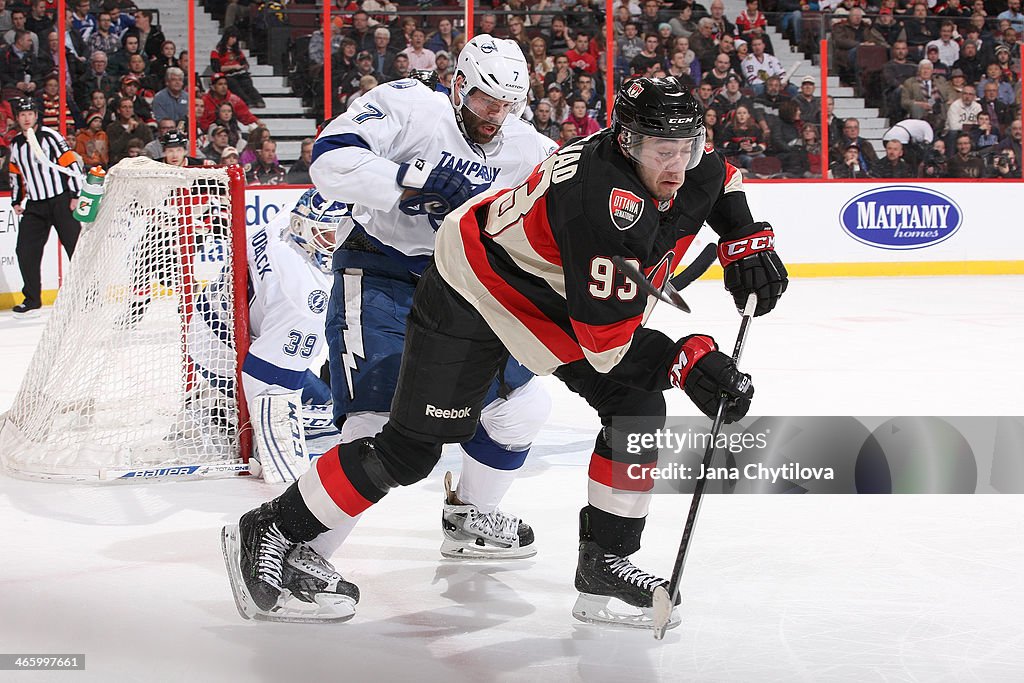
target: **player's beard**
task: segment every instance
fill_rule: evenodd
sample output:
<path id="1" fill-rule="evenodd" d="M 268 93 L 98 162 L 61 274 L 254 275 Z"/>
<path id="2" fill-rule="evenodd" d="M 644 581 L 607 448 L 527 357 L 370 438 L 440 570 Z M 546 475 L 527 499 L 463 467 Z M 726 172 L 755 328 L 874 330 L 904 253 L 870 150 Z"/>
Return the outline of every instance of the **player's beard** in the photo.
<path id="1" fill-rule="evenodd" d="M 484 145 L 492 142 L 500 131 L 501 125 L 496 124 L 486 121 L 477 115 L 467 106 L 461 107 L 461 114 L 466 132 L 467 136 L 476 144 Z"/>

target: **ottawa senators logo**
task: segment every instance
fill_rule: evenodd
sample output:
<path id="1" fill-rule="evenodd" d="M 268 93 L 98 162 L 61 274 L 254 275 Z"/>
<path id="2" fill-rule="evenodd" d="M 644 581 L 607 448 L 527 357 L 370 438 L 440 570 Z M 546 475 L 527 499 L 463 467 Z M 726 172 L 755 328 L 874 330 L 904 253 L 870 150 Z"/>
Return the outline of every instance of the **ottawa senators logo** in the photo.
<path id="1" fill-rule="evenodd" d="M 609 210 L 612 221 L 619 230 L 627 230 L 636 224 L 642 214 L 644 206 L 643 200 L 632 192 L 618 188 L 613 188 L 609 201 Z"/>

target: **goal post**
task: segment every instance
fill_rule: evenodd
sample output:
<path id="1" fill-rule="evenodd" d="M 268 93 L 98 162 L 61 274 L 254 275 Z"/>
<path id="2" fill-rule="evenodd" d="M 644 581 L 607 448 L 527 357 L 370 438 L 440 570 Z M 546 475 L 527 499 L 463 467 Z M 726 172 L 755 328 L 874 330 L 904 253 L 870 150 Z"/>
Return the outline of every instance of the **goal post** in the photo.
<path id="1" fill-rule="evenodd" d="M 131 158 L 116 164 L 107 175 L 103 199 L 95 222 L 84 226 L 74 257 L 22 383 L 0 429 L 0 457 L 7 472 L 23 477 L 85 481 L 222 475 L 246 471 L 252 442 L 246 403 L 242 394 L 241 367 L 249 345 L 244 177 L 239 167 L 178 168 L 145 158 Z"/>

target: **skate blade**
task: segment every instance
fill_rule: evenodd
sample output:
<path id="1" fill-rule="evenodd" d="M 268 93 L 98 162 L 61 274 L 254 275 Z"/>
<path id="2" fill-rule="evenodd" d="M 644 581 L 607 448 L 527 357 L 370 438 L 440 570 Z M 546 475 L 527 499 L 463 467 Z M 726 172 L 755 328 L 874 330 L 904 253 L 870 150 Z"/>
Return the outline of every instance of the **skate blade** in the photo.
<path id="1" fill-rule="evenodd" d="M 314 603 L 302 601 L 285 591 L 272 611 L 254 616 L 255 620 L 268 622 L 317 624 L 328 623 L 340 623 L 352 619 L 355 615 L 355 601 L 347 596 L 339 596 L 317 595 Z"/>
<path id="2" fill-rule="evenodd" d="M 650 630 L 655 626 L 655 620 L 654 609 L 635 607 L 615 598 L 584 593 L 580 593 L 572 611 L 573 617 L 583 622 L 598 625 L 606 625 L 623 628 L 642 629 Z M 674 628 L 680 624 L 681 620 L 674 609 L 669 621 L 665 628 Z"/>
<path id="3" fill-rule="evenodd" d="M 441 555 L 447 559 L 464 560 L 500 560 L 523 559 L 535 556 L 537 551 L 533 544 L 525 547 L 511 548 L 482 547 L 470 542 L 461 542 L 445 538 L 440 548 Z"/>
<path id="4" fill-rule="evenodd" d="M 245 583 L 240 571 L 240 546 L 238 538 L 238 524 L 222 527 L 222 551 L 225 564 L 236 607 L 241 617 L 246 620 L 253 619 L 260 611 L 253 601 L 245 586 Z"/>

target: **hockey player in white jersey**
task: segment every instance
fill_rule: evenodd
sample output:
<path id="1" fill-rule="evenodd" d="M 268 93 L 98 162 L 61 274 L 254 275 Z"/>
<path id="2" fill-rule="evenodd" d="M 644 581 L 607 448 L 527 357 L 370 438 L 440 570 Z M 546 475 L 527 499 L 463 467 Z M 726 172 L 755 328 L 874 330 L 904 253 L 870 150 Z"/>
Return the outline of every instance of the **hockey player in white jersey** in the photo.
<path id="1" fill-rule="evenodd" d="M 355 226 L 333 256 L 334 280 L 327 322 L 334 413 L 345 443 L 376 434 L 387 420 L 402 358 L 406 321 L 418 277 L 433 253 L 435 232 L 444 216 L 477 192 L 492 186 L 509 187 L 521 182 L 556 146 L 517 117 L 526 101 L 530 70 L 516 43 L 479 34 L 461 52 L 450 98 L 413 79 L 396 80 L 371 90 L 322 130 L 314 145 L 311 176 L 319 192 L 328 199 L 349 204 Z M 534 554 L 532 528 L 497 508 L 550 410 L 550 398 L 525 368 L 510 358 L 486 397 L 478 431 L 470 441 L 461 444 L 465 455 L 458 487 L 452 491 L 448 474 L 442 517 L 442 553 L 448 557 L 524 557 Z M 347 510 L 343 520 L 336 519 L 335 506 L 322 505 L 333 516 L 322 521 L 332 529 L 310 542 L 290 548 L 285 537 L 264 537 L 284 550 L 282 564 L 266 567 L 248 553 L 254 528 L 250 515 L 223 531 L 222 541 L 235 599 L 242 617 L 281 621 L 336 621 L 352 617 L 354 606 L 347 601 L 359 593 L 326 562 L 358 521 L 361 510 Z M 363 470 L 361 461 L 347 462 L 334 449 L 325 453 L 293 487 L 320 473 L 355 467 L 348 478 L 406 477 L 405 473 Z M 303 594 L 324 607 L 315 615 L 291 598 L 296 591 L 284 589 L 298 575 L 310 585 Z M 256 577 L 278 588 L 272 596 L 249 593 L 247 577 Z M 438 413 L 458 408 L 437 405 Z"/>
<path id="2" fill-rule="evenodd" d="M 311 188 L 292 207 L 285 207 L 264 226 L 251 226 L 247 232 L 247 255 L 249 290 L 250 345 L 242 366 L 242 382 L 254 435 L 253 472 L 274 483 L 293 481 L 309 468 L 309 461 L 338 443 L 340 436 L 331 419 L 330 387 L 309 369 L 324 349 L 324 326 L 331 282 L 331 260 L 339 230 L 343 239 L 351 225 L 346 204 L 327 201 Z M 190 347 L 198 372 L 214 390 L 232 394 L 235 380 L 229 371 L 233 349 L 225 343 L 230 339 L 230 302 L 223 277 L 230 277 L 226 270 L 222 279 L 209 285 L 200 295 L 189 328 Z"/>
<path id="3" fill-rule="evenodd" d="M 350 204 L 355 227 L 334 256 L 335 279 L 327 322 L 335 416 L 345 443 L 376 434 L 387 418 L 398 377 L 407 316 L 418 276 L 432 256 L 435 232 L 445 214 L 477 192 L 492 186 L 509 187 L 521 181 L 556 147 L 517 117 L 525 102 L 530 77 L 526 61 L 516 43 L 481 34 L 470 41 L 459 57 L 451 95 L 440 93 L 412 78 L 386 83 L 370 91 L 324 128 L 314 144 L 311 177 L 323 196 Z M 511 358 L 489 394 L 480 427 L 472 441 L 463 444 L 463 465 L 458 486 L 452 491 L 448 475 L 442 522 L 442 553 L 447 557 L 525 557 L 534 554 L 533 533 L 527 524 L 497 508 L 549 412 L 550 400 L 525 368 Z M 352 525 L 345 525 L 317 548 L 327 555 L 340 544 Z"/>

